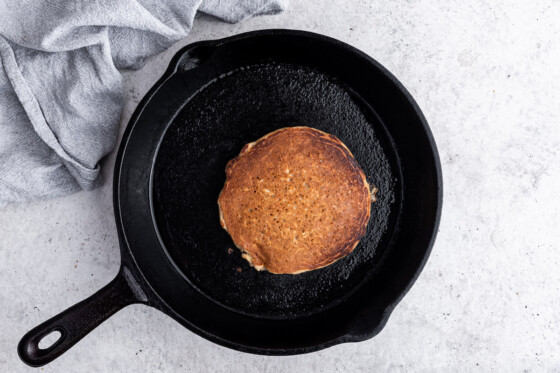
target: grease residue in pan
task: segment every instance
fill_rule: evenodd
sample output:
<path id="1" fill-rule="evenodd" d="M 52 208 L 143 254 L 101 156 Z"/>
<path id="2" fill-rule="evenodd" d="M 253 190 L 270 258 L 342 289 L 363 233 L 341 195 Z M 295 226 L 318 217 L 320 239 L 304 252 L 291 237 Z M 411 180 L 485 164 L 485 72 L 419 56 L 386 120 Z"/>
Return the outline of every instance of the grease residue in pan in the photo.
<path id="1" fill-rule="evenodd" d="M 169 255 L 186 278 L 208 297 L 228 308 L 246 314 L 272 318 L 286 318 L 297 317 L 324 309 L 337 303 L 349 295 L 365 276 L 373 271 L 392 233 L 397 219 L 401 184 L 395 152 L 383 126 L 373 109 L 335 79 L 308 67 L 271 63 L 238 69 L 217 79 L 192 97 L 171 124 L 162 140 L 154 169 L 153 182 L 154 206 L 158 229 Z M 219 225 L 217 199 L 225 180 L 225 164 L 238 154 L 243 145 L 279 128 L 289 126 L 310 126 L 337 136 L 348 146 L 363 169 L 369 182 L 379 189 L 366 235 L 350 255 L 325 268 L 296 275 L 276 275 L 254 270 L 242 259 L 229 236 Z"/>

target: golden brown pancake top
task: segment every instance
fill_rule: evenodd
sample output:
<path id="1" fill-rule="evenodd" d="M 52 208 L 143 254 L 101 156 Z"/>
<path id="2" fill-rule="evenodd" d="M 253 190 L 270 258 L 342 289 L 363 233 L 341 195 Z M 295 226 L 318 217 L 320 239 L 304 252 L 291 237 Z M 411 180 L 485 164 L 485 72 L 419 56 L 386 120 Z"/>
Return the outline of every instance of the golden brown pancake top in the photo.
<path id="1" fill-rule="evenodd" d="M 226 182 L 218 200 L 222 227 L 227 230 L 244 257 L 258 270 L 265 269 L 273 273 L 289 273 L 294 274 L 324 267 L 349 254 L 364 235 L 370 215 L 371 199 L 370 189 L 364 174 L 348 148 L 335 136 L 307 127 L 288 127 L 273 132 L 252 143 L 245 145 L 238 157 L 231 160 L 226 166 Z"/>

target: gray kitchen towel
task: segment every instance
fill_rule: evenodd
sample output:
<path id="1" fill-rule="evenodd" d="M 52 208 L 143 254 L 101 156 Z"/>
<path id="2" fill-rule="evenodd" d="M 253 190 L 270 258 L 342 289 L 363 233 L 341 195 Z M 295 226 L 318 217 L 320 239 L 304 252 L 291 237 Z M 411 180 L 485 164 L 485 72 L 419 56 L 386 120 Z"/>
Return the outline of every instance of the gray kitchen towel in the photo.
<path id="1" fill-rule="evenodd" d="M 0 206 L 7 203 L 49 198 L 66 195 L 81 190 L 91 190 L 101 184 L 99 161 L 114 148 L 123 98 L 121 69 L 139 68 L 145 59 L 164 50 L 189 33 L 197 10 L 229 22 L 237 22 L 254 15 L 274 14 L 284 10 L 288 0 L 78 0 L 68 1 L 46 0 L 0 0 Z"/>

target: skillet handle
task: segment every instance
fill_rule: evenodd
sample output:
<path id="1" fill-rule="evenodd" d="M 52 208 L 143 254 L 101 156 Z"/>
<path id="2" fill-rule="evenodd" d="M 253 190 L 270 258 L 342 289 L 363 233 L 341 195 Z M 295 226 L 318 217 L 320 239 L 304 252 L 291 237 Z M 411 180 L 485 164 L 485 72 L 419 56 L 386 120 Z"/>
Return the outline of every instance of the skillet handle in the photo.
<path id="1" fill-rule="evenodd" d="M 22 361 L 32 367 L 39 367 L 51 362 L 69 349 L 95 328 L 112 315 L 127 305 L 138 303 L 145 303 L 147 298 L 126 266 L 121 266 L 119 273 L 111 282 L 93 295 L 32 329 L 23 337 L 18 345 L 18 354 Z M 53 332 L 59 332 L 60 336 L 52 345 L 46 348 L 39 347 L 39 341 Z"/>

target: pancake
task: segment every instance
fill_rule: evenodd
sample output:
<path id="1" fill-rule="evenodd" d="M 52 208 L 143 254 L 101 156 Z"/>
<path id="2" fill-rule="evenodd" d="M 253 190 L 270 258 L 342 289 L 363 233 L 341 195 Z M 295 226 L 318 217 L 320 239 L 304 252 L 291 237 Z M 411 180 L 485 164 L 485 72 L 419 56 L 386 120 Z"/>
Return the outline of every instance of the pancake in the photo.
<path id="1" fill-rule="evenodd" d="M 277 274 L 296 274 L 324 267 L 351 253 L 365 233 L 370 216 L 371 202 L 376 189 L 371 190 L 364 173 L 347 147 L 336 136 L 308 127 L 289 127 L 272 132 L 254 142 L 245 145 L 237 157 L 229 161 L 226 167 L 226 181 L 218 199 L 221 226 L 228 232 L 244 258 L 257 270 L 265 270 Z"/>

